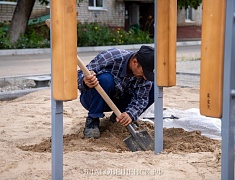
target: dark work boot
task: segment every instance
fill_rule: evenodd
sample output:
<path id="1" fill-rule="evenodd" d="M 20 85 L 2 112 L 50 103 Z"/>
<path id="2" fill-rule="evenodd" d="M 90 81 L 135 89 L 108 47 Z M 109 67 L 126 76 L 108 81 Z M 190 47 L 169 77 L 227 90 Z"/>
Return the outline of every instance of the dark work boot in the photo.
<path id="1" fill-rule="evenodd" d="M 100 123 L 99 118 L 95 118 L 87 117 L 86 120 L 84 131 L 84 136 L 88 138 L 99 138 L 100 136 L 99 123 L 99 121 Z"/>

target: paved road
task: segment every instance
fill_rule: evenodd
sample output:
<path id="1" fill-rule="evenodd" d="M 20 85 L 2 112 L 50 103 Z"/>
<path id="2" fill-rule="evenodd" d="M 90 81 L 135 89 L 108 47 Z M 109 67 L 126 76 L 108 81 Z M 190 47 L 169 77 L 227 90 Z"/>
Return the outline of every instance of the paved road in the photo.
<path id="1" fill-rule="evenodd" d="M 4 56 L 0 56 L 0 78 L 10 77 L 23 76 L 39 75 L 50 74 L 51 69 L 50 54 L 39 54 L 37 55 L 18 55 Z M 181 61 L 179 62 L 181 63 L 177 62 L 177 72 L 192 72 L 193 68 L 195 73 L 199 73 L 198 68 L 198 61 L 197 63 L 193 62 L 187 63 L 186 59 L 187 60 L 197 59 L 200 58 L 200 47 L 201 46 L 198 45 L 194 46 L 183 46 L 177 47 L 177 61 Z M 78 54 L 85 64 L 86 64 L 99 52 L 81 52 Z"/>
<path id="2" fill-rule="evenodd" d="M 201 52 L 200 54 L 201 48 L 201 46 L 199 45 L 188 46 L 190 45 L 186 46 L 178 46 L 177 49 L 177 60 L 189 60 L 196 59 L 200 58 Z"/>
<path id="3" fill-rule="evenodd" d="M 0 59 L 0 78 L 7 77 L 26 76 L 37 75 L 50 74 L 51 68 L 51 64 L 50 60 L 51 55 L 49 54 L 40 54 L 38 55 L 20 55 L 14 56 L 16 55 L 6 56 L 1 56 Z M 86 63 L 94 57 L 97 53 L 95 52 L 87 52 L 85 53 L 79 53 L 80 58 Z"/>

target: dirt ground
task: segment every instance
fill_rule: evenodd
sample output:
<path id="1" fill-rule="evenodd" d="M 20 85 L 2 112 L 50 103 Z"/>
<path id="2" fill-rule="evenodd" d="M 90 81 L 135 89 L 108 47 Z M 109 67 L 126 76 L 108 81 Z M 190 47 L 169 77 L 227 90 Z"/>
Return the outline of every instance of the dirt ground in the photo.
<path id="1" fill-rule="evenodd" d="M 102 134 L 100 139 L 87 139 L 83 137 L 83 132 L 84 124 L 87 112 L 81 105 L 79 99 L 72 101 L 64 102 L 64 170 L 63 174 L 65 179 L 105 179 L 165 179 L 209 179 L 213 180 L 220 179 L 220 175 L 221 171 L 220 167 L 221 160 L 220 141 L 214 140 L 201 135 L 200 131 L 187 132 L 179 128 L 174 128 L 164 129 L 164 149 L 162 153 L 155 155 L 153 151 L 146 151 L 130 152 L 122 140 L 129 135 L 127 130 L 116 123 L 108 122 L 109 112 L 101 121 Z M 0 101 L 0 115 L 1 119 L 0 124 L 0 180 L 17 179 L 51 179 L 51 104 L 50 89 L 35 92 L 11 101 Z M 164 88 L 164 108 L 172 108 L 184 110 L 191 108 L 198 108 L 199 94 L 199 88 L 183 88 L 177 87 Z M 150 123 L 140 121 L 136 124 L 141 128 L 147 129 L 151 136 L 154 136 L 154 125 Z"/>

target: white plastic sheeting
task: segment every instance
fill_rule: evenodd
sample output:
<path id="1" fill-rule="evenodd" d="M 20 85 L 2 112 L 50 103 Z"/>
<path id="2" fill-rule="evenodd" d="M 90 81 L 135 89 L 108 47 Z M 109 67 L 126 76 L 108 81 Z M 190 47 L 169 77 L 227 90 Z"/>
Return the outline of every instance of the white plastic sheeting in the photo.
<path id="1" fill-rule="evenodd" d="M 163 112 L 163 126 L 167 128 L 173 128 L 171 127 L 178 128 L 182 128 L 187 131 L 191 131 L 198 130 L 202 132 L 202 135 L 206 136 L 213 139 L 221 140 L 221 119 L 208 117 L 200 115 L 199 109 L 195 108 L 191 108 L 193 109 L 184 110 L 170 109 L 165 109 Z M 139 118 L 140 120 L 153 122 L 154 118 L 154 107 L 153 105 L 147 109 Z"/>

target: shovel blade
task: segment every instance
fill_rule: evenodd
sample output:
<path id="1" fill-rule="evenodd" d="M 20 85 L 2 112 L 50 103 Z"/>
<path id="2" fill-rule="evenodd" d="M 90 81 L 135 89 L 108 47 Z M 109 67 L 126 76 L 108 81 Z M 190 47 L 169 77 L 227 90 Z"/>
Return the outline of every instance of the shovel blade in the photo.
<path id="1" fill-rule="evenodd" d="M 129 149 L 130 150 L 133 152 L 138 151 L 143 151 L 154 150 L 154 142 L 150 135 L 149 134 L 146 130 L 145 130 L 138 132 L 139 131 L 135 131 L 135 136 L 129 136 L 125 139 L 123 140 Z"/>
<path id="2" fill-rule="evenodd" d="M 137 136 L 136 140 L 142 148 L 142 149 L 147 150 L 145 151 L 152 150 L 153 152 L 154 148 L 154 142 L 150 135 L 149 134 L 146 130 L 143 130 L 139 132 L 137 130 L 136 135 Z"/>
<path id="3" fill-rule="evenodd" d="M 133 137 L 134 136 L 129 136 L 123 140 L 126 145 L 130 151 L 134 152 L 137 151 L 142 151 L 142 149 L 139 145 L 135 140 Z"/>

